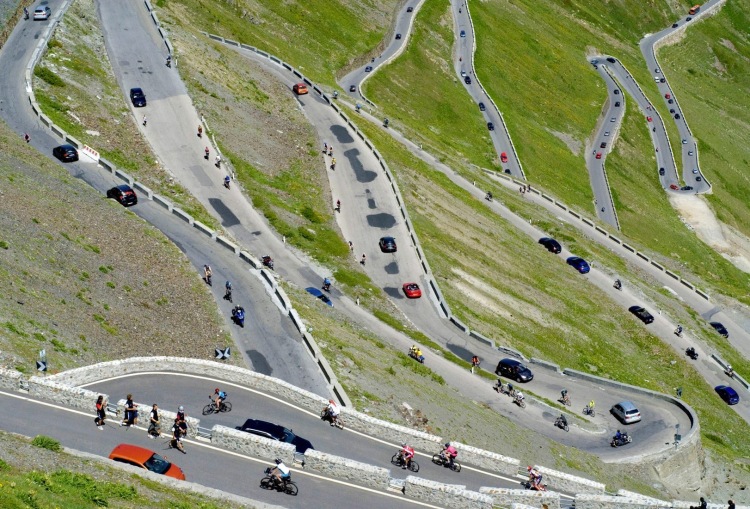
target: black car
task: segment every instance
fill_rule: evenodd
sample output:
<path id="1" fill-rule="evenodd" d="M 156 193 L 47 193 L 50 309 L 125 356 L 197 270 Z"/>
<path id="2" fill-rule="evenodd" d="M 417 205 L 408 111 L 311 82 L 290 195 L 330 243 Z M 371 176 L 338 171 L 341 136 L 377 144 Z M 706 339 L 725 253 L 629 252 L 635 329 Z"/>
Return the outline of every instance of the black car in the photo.
<path id="1" fill-rule="evenodd" d="M 616 95 L 620 94 L 620 93 L 619 89 L 616 89 L 612 92 Z"/>
<path id="2" fill-rule="evenodd" d="M 606 148 L 607 144 L 606 142 L 603 142 L 600 144 L 600 148 Z"/>
<path id="3" fill-rule="evenodd" d="M 553 238 L 544 237 L 539 239 L 538 243 L 542 245 L 550 252 L 554 254 L 557 254 L 561 252 L 561 245 Z"/>
<path id="4" fill-rule="evenodd" d="M 615 103 L 615 107 L 619 107 L 621 106 L 621 102 L 620 101 L 616 101 Z"/>
<path id="5" fill-rule="evenodd" d="M 669 112 L 673 114 L 675 113 L 675 109 L 671 108 L 673 109 L 668 110 L 671 111 Z"/>
<path id="6" fill-rule="evenodd" d="M 397 251 L 397 246 L 395 238 L 391 237 L 382 237 L 379 242 L 379 246 L 382 253 L 393 253 Z"/>
<path id="7" fill-rule="evenodd" d="M 471 78 L 469 76 L 465 76 L 464 79 L 465 84 L 471 84 Z"/>
<path id="8" fill-rule="evenodd" d="M 480 110 L 481 111 L 485 111 L 486 109 L 485 103 L 481 102 L 477 104 L 479 105 L 478 106 Z"/>
<path id="9" fill-rule="evenodd" d="M 489 131 L 493 131 L 495 130 L 494 123 L 492 122 L 488 122 L 487 125 L 487 127 Z"/>
<path id="10" fill-rule="evenodd" d="M 145 95 L 141 88 L 130 88 L 130 97 L 132 104 L 136 107 L 146 107 L 147 103 Z"/>
<path id="11" fill-rule="evenodd" d="M 659 169 L 659 175 L 661 176 L 665 175 L 665 167 L 664 169 L 663 167 Z"/>
<path id="12" fill-rule="evenodd" d="M 412 11 L 413 13 L 413 6 L 412 8 L 411 6 L 407 8 L 407 12 L 411 13 Z"/>
<path id="13" fill-rule="evenodd" d="M 702 181 L 702 178 L 700 176 L 696 176 L 695 179 L 698 182 Z"/>
<path id="14" fill-rule="evenodd" d="M 644 308 L 640 306 L 630 306 L 629 311 L 646 324 L 650 324 L 654 321 L 654 317 Z"/>
<path id="15" fill-rule="evenodd" d="M 373 68 L 371 67 L 373 66 L 366 66 L 365 71 L 366 72 L 371 72 Z"/>
<path id="16" fill-rule="evenodd" d="M 395 36 L 396 41 L 397 40 L 400 40 L 402 37 L 403 36 L 399 33 L 398 32 Z"/>
<path id="17" fill-rule="evenodd" d="M 500 361 L 497 366 L 495 371 L 496 375 L 501 376 L 520 382 L 530 382 L 533 378 L 533 373 L 525 365 L 518 361 L 513 359 L 505 358 Z"/>
<path id="18" fill-rule="evenodd" d="M 679 113 L 678 113 L 674 115 L 675 120 L 676 119 L 680 119 L 681 117 Z"/>
<path id="19" fill-rule="evenodd" d="M 609 56 L 606 60 L 611 63 L 615 63 L 617 61 L 614 58 L 610 57 Z"/>
<path id="20" fill-rule="evenodd" d="M 309 449 L 314 449 L 310 441 L 295 435 L 292 430 L 284 427 L 280 425 L 265 421 L 253 419 L 248 419 L 243 425 L 236 428 L 238 430 L 274 440 L 291 444 L 295 446 L 298 453 L 303 454 Z"/>
<path id="21" fill-rule="evenodd" d="M 111 198 L 116 200 L 125 207 L 131 206 L 137 204 L 137 196 L 134 190 L 128 185 L 123 184 L 112 188 L 107 191 L 107 198 Z"/>
<path id="22" fill-rule="evenodd" d="M 672 26 L 672 28 L 676 28 L 678 27 L 678 23 L 674 23 Z"/>
<path id="23" fill-rule="evenodd" d="M 349 88 L 349 92 L 356 92 L 356 87 L 355 85 L 351 85 Z"/>
<path id="24" fill-rule="evenodd" d="M 693 190 L 693 187 L 691 186 L 684 186 L 680 188 L 680 189 L 684 191 L 689 191 Z"/>
<path id="25" fill-rule="evenodd" d="M 60 146 L 53 148 L 53 156 L 63 162 L 71 162 L 78 161 L 79 157 L 76 148 L 69 144 L 65 144 Z"/>
<path id="26" fill-rule="evenodd" d="M 728 338 L 729 335 L 728 331 L 722 323 L 718 322 L 710 322 L 711 327 L 713 327 L 716 331 L 718 333 L 725 338 Z"/>
<path id="27" fill-rule="evenodd" d="M 673 104 L 674 102 L 674 100 L 670 98 L 669 100 L 668 98 L 668 104 Z"/>
<path id="28" fill-rule="evenodd" d="M 666 79 L 662 77 L 661 79 L 660 77 L 660 83 L 665 83 L 666 81 Z"/>

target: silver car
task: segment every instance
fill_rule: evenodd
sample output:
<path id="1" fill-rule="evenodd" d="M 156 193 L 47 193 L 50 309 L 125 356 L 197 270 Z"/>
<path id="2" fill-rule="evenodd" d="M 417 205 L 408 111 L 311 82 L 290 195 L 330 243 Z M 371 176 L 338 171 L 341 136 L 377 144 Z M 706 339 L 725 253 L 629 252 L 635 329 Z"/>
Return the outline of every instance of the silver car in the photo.
<path id="1" fill-rule="evenodd" d="M 610 412 L 624 424 L 629 424 L 641 421 L 641 413 L 631 401 L 624 401 L 614 405 L 611 409 Z"/>

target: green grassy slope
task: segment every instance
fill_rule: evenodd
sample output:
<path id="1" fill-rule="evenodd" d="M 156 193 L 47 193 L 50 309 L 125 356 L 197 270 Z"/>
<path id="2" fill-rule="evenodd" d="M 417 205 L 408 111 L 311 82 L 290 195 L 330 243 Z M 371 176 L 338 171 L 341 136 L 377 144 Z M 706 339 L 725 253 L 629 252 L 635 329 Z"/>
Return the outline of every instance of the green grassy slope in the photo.
<path id="1" fill-rule="evenodd" d="M 687 32 L 687 36 L 679 44 L 663 48 L 658 55 L 692 130 L 698 141 L 701 169 L 713 186 L 713 194 L 707 197 L 720 220 L 750 236 L 750 113 L 747 96 L 750 85 L 750 41 L 746 38 L 750 24 L 750 1 L 740 0 L 726 3 L 720 13 L 703 22 L 694 25 Z"/>

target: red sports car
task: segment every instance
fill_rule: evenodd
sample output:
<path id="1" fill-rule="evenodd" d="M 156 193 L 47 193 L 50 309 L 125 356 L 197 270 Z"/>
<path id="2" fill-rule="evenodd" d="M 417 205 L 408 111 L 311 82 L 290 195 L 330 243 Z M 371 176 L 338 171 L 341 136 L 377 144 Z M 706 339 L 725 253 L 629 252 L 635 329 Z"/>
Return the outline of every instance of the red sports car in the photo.
<path id="1" fill-rule="evenodd" d="M 407 298 L 421 298 L 422 294 L 420 287 L 415 283 L 405 283 L 403 286 L 403 290 Z"/>
<path id="2" fill-rule="evenodd" d="M 648 122 L 652 122 L 652 117 L 648 116 L 647 119 Z"/>
<path id="3" fill-rule="evenodd" d="M 501 161 L 502 163 L 506 163 L 508 160 L 508 158 L 506 152 L 502 152 L 500 158 L 501 156 Z"/>

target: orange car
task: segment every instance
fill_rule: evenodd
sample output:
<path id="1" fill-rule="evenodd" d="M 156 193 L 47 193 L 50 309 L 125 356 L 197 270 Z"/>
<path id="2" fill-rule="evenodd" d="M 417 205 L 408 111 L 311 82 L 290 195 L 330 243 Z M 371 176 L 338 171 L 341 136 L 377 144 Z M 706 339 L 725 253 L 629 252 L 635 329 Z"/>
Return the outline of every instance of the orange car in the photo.
<path id="1" fill-rule="evenodd" d="M 293 86 L 293 90 L 295 94 L 300 95 L 308 94 L 308 90 L 306 84 L 304 83 L 298 83 Z"/>
<path id="2" fill-rule="evenodd" d="M 127 444 L 120 444 L 113 449 L 109 456 L 109 459 L 119 462 L 125 463 L 145 469 L 155 473 L 182 480 L 186 479 L 182 469 L 176 465 L 171 463 L 164 457 L 148 449 L 139 446 Z"/>

